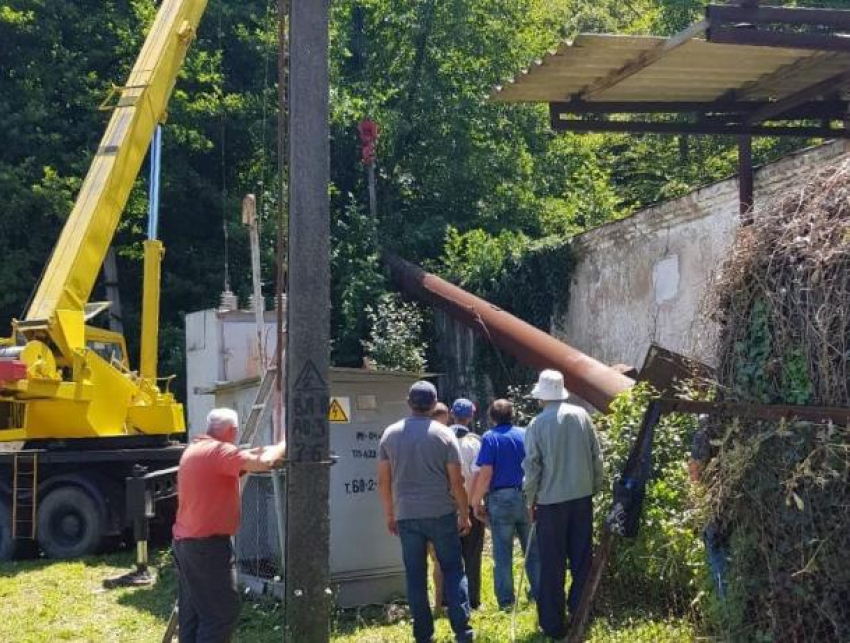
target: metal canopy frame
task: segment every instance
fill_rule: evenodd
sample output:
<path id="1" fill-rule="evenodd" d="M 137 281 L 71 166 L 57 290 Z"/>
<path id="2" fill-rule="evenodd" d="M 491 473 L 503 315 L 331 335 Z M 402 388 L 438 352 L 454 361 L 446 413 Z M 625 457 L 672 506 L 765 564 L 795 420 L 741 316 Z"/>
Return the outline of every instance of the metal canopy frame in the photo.
<path id="1" fill-rule="evenodd" d="M 754 202 L 753 187 L 752 136 L 850 138 L 850 63 L 824 69 L 810 82 L 798 83 L 825 61 L 845 59 L 850 50 L 850 10 L 785 8 L 759 5 L 759 0 L 739 0 L 728 5 L 707 5 L 703 20 L 635 55 L 620 66 L 592 80 L 564 101 L 548 101 L 551 129 L 561 132 L 608 132 L 686 135 L 728 135 L 738 137 L 739 211 L 746 224 Z M 713 100 L 676 99 L 674 90 L 661 97 L 649 87 L 635 100 L 605 100 L 604 93 L 613 89 L 615 93 L 623 82 L 658 63 L 703 34 L 707 43 L 742 46 L 815 52 L 740 86 L 731 85 Z M 790 79 L 798 81 L 793 91 L 781 91 Z"/>
<path id="2" fill-rule="evenodd" d="M 760 7 L 757 0 L 742 0 L 738 5 L 710 5 L 706 7 L 705 18 L 637 56 L 618 69 L 596 79 L 566 101 L 549 103 L 551 126 L 555 131 L 658 133 L 692 135 L 791 136 L 850 139 L 850 68 L 777 100 L 746 100 L 741 89 L 731 88 L 715 101 L 599 101 L 594 98 L 661 60 L 703 33 L 707 42 L 760 47 L 775 47 L 817 51 L 825 54 L 850 52 L 850 10 Z M 789 74 L 801 73 L 813 62 L 804 59 L 756 81 L 753 85 L 769 85 L 787 78 Z M 609 119 L 609 115 L 667 115 L 667 120 L 641 118 Z"/>

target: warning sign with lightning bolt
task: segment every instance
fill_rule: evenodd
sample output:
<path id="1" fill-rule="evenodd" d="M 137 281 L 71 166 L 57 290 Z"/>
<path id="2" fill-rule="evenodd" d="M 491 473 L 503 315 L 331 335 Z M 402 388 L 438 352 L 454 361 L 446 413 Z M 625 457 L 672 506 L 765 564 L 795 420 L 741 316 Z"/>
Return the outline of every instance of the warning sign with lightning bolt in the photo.
<path id="1" fill-rule="evenodd" d="M 328 420 L 332 423 L 349 423 L 351 415 L 350 408 L 350 398 L 346 397 L 332 397 L 330 400 Z"/>

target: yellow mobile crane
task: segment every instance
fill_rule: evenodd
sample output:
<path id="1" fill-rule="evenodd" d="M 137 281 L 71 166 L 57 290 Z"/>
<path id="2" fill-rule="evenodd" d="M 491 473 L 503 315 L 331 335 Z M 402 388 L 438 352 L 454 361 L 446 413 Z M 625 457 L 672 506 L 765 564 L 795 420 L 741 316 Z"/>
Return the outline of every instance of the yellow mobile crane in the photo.
<path id="1" fill-rule="evenodd" d="M 49 556 L 70 557 L 94 551 L 104 536 L 121 529 L 126 522 L 123 480 L 132 473 L 132 465 L 157 466 L 176 464 L 183 447 L 167 445 L 166 436 L 185 432 L 183 409 L 171 393 L 157 386 L 157 360 L 161 243 L 153 237 L 144 242 L 144 278 L 140 362 L 138 373 L 130 370 L 124 336 L 86 323 L 110 304 L 88 302 L 129 195 L 157 127 L 165 119 L 167 104 L 179 71 L 206 6 L 206 0 L 164 0 L 124 87 L 115 87 L 102 106 L 113 113 L 75 203 L 23 320 L 12 320 L 12 337 L 0 339 L 0 441 L 23 441 L 21 451 L 0 454 L 0 559 L 11 557 L 17 540 L 34 538 Z"/>

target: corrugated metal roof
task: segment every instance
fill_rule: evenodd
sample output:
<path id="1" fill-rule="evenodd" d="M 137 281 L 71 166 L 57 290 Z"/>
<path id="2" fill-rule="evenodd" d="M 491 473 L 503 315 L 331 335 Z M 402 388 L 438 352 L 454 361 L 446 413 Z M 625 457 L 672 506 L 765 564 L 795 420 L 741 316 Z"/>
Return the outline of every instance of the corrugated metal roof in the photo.
<path id="1" fill-rule="evenodd" d="M 709 43 L 700 39 L 691 39 L 635 73 L 585 99 L 591 102 L 673 102 L 682 101 L 711 102 L 727 96 L 734 90 L 736 100 L 778 100 L 850 69 L 850 54 L 808 50 Z M 581 34 L 571 43 L 565 42 L 509 82 L 495 89 L 491 97 L 493 101 L 506 103 L 527 102 L 562 102 L 577 97 L 592 84 L 606 78 L 666 42 L 664 37 Z"/>

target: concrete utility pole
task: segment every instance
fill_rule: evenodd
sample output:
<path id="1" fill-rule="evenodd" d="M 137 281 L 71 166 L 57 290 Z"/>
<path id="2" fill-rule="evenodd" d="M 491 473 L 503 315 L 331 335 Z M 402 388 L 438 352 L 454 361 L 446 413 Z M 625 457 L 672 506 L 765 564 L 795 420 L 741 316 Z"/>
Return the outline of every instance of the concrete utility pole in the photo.
<path id="1" fill-rule="evenodd" d="M 329 0 L 292 0 L 290 5 L 289 96 L 289 262 L 286 366 L 288 459 L 286 506 L 287 525 L 285 567 L 285 640 L 291 643 L 327 643 L 331 600 L 329 569 L 329 425 L 328 421 L 330 344 L 329 161 L 329 107 L 328 40 Z"/>

